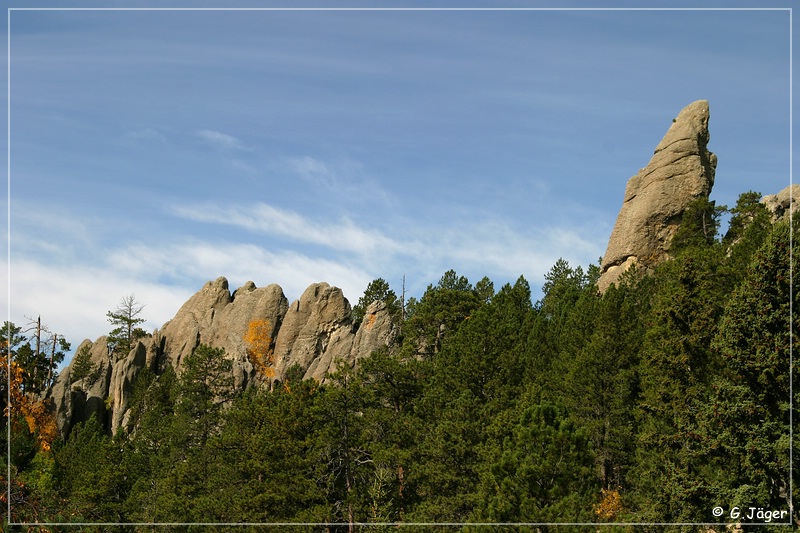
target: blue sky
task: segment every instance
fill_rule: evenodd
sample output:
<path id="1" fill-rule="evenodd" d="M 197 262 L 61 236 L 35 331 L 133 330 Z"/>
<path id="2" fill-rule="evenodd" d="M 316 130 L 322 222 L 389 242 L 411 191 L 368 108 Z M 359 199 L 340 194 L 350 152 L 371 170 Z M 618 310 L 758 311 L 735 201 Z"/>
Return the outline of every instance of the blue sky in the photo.
<path id="1" fill-rule="evenodd" d="M 144 304 L 148 330 L 163 325 L 204 282 L 225 275 L 234 289 L 250 279 L 260 286 L 277 282 L 292 301 L 313 281 L 339 286 L 354 304 L 370 280 L 382 276 L 399 293 L 404 275 L 409 296 L 418 296 L 451 267 L 474 282 L 487 275 L 498 287 L 524 274 L 538 294 L 544 275 L 560 256 L 585 268 L 603 254 L 629 178 L 648 162 L 653 150 L 681 108 L 697 99 L 710 100 L 711 149 L 720 158 L 712 199 L 732 206 L 741 192 L 776 193 L 790 183 L 790 69 L 789 12 L 760 10 L 556 10 L 268 11 L 10 11 L 10 25 L 10 211 L 10 277 L 2 299 L 10 302 L 10 319 L 19 325 L 34 315 L 76 344 L 108 332 L 105 313 L 131 292 Z M 793 7 L 789 1 L 739 3 L 718 1 L 692 5 L 718 8 Z M 504 3 L 507 7 L 603 7 L 603 2 L 529 2 Z M 500 4 L 447 2 L 444 7 L 492 7 Z M 103 3 L 109 7 L 147 7 L 145 1 Z M 614 7 L 659 7 L 652 3 L 627 1 Z M 179 7 L 215 7 L 211 2 L 177 2 Z M 238 2 L 224 6 L 265 7 L 279 4 Z M 346 6 L 386 7 L 390 4 L 357 2 Z M 417 7 L 430 4 L 399 2 L 394 6 Z M 31 7 L 30 2 L 10 2 L 11 7 Z M 71 7 L 94 7 L 101 4 L 84 2 Z"/>

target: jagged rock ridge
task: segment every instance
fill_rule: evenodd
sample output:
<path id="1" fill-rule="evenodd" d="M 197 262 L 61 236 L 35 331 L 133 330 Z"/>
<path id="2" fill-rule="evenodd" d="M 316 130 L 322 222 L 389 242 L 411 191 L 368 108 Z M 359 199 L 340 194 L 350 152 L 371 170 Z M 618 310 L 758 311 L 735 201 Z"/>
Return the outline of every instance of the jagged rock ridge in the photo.
<path id="1" fill-rule="evenodd" d="M 667 258 L 672 238 L 677 230 L 686 207 L 698 197 L 708 197 L 714 182 L 717 157 L 706 148 L 710 137 L 708 128 L 709 108 L 707 100 L 699 100 L 685 107 L 679 114 L 657 147 L 649 163 L 628 181 L 623 202 L 602 261 L 598 287 L 602 293 L 634 264 L 648 270 Z"/>
<path id="2" fill-rule="evenodd" d="M 335 370 L 336 362 L 340 360 L 351 366 L 381 347 L 393 347 L 398 328 L 384 302 L 375 302 L 368 307 L 361 327 L 355 329 L 351 316 L 351 307 L 341 290 L 326 283 L 310 285 L 299 299 L 290 305 L 281 288 L 275 284 L 259 288 L 250 281 L 230 294 L 227 279 L 221 277 L 207 283 L 183 305 L 173 318 L 137 344 L 126 357 L 116 360 L 109 352 L 105 337 L 82 343 L 89 346 L 92 361 L 97 369 L 94 381 L 70 383 L 71 365 L 62 372 L 50 393 L 55 408 L 57 423 L 63 434 L 67 434 L 74 424 L 87 419 L 94 413 L 110 432 L 114 433 L 127 422 L 128 406 L 137 376 L 145 367 L 159 374 L 169 364 L 180 373 L 182 362 L 200 343 L 224 349 L 232 364 L 236 388 L 246 388 L 256 376 L 248 355 L 244 337 L 253 320 L 267 321 L 273 343 L 275 378 L 282 379 L 289 368 L 298 365 L 306 377 L 323 380 L 327 372 Z"/>

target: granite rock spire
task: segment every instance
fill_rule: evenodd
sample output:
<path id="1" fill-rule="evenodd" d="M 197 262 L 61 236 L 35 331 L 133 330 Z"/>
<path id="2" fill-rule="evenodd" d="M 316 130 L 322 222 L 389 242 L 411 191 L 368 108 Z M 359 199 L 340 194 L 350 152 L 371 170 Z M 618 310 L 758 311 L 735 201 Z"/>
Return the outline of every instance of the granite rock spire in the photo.
<path id="1" fill-rule="evenodd" d="M 698 100 L 685 107 L 678 115 L 657 147 L 649 163 L 628 181 L 622 205 L 602 261 L 598 289 L 603 292 L 633 265 L 646 270 L 668 258 L 672 238 L 678 229 L 683 214 L 689 204 L 695 199 L 708 196 L 713 186 L 717 159 L 707 148 L 709 140 L 709 106 L 707 100 Z"/>

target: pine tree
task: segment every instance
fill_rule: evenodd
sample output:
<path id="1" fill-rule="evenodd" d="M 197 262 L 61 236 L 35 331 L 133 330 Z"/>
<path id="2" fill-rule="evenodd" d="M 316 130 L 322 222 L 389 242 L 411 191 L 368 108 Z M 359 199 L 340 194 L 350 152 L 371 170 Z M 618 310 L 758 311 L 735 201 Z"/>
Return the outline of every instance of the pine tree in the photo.
<path id="1" fill-rule="evenodd" d="M 376 301 L 381 301 L 385 303 L 392 314 L 397 314 L 400 310 L 401 303 L 393 290 L 391 290 L 389 284 L 382 278 L 377 278 L 369 283 L 363 295 L 359 298 L 358 302 L 352 309 L 352 316 L 354 324 L 360 325 L 370 304 Z"/>
<path id="2" fill-rule="evenodd" d="M 402 351 L 405 356 L 431 357 L 440 351 L 445 338 L 450 335 L 481 305 L 481 301 L 466 277 L 457 275 L 453 269 L 443 275 L 436 286 L 429 285 L 421 299 L 417 302 L 409 301 L 409 316 L 404 327 L 404 340 Z"/>
<path id="3" fill-rule="evenodd" d="M 736 207 L 730 210 L 731 216 L 728 229 L 722 242 L 729 246 L 734 246 L 747 236 L 754 243 L 750 245 L 758 248 L 765 238 L 771 227 L 769 219 L 770 215 L 766 207 L 760 200 L 762 195 L 757 192 L 749 191 L 738 196 Z"/>
<path id="4" fill-rule="evenodd" d="M 177 395 L 175 409 L 178 427 L 182 428 L 181 434 L 186 444 L 181 453 L 181 458 L 192 451 L 202 449 L 219 427 L 223 406 L 233 398 L 234 388 L 232 369 L 232 361 L 226 357 L 224 349 L 215 348 L 201 343 L 182 363 L 182 371 L 177 386 Z"/>
<path id="5" fill-rule="evenodd" d="M 121 437 L 130 439 L 131 453 L 125 458 L 130 465 L 129 471 L 136 477 L 131 480 L 131 490 L 125 503 L 126 512 L 132 521 L 144 522 L 149 521 L 171 521 L 176 518 L 165 503 L 170 491 L 168 476 L 175 463 L 173 459 L 177 454 L 176 448 L 184 444 L 182 436 L 176 432 L 175 415 L 175 405 L 177 398 L 178 379 L 173 368 L 169 365 L 160 376 L 156 376 L 146 369 L 142 371 L 136 381 L 130 404 L 129 424 L 126 430 L 128 434 Z"/>
<path id="6" fill-rule="evenodd" d="M 144 323 L 146 319 L 140 317 L 144 305 L 138 302 L 132 293 L 122 298 L 117 308 L 113 312 L 108 310 L 107 315 L 108 321 L 115 327 L 108 335 L 107 341 L 109 345 L 111 353 L 115 353 L 117 358 L 123 358 L 127 356 L 137 340 L 146 336 L 146 332 L 137 326 Z"/>
<path id="7" fill-rule="evenodd" d="M 506 285 L 486 303 L 477 308 L 443 344 L 442 349 L 430 362 L 424 392 L 417 404 L 417 412 L 422 414 L 421 426 L 429 428 L 417 445 L 419 461 L 415 468 L 409 470 L 409 481 L 418 493 L 421 502 L 414 520 L 462 521 L 469 517 L 480 500 L 477 492 L 479 474 L 485 458 L 493 455 L 483 451 L 506 436 L 499 420 L 506 420 L 506 412 L 514 407 L 521 392 L 524 374 L 523 348 L 525 324 L 529 321 L 532 308 L 530 288 L 526 280 L 520 276 L 514 286 Z"/>
<path id="8" fill-rule="evenodd" d="M 778 223 L 756 254 L 744 280 L 729 301 L 713 344 L 723 357 L 725 369 L 714 379 L 711 398 L 703 404 L 697 432 L 706 436 L 720 465 L 716 488 L 725 500 L 744 508 L 753 505 L 773 509 L 790 509 L 792 496 L 789 492 L 789 468 L 790 344 L 790 335 L 797 333 L 800 320 L 794 314 L 794 323 L 790 323 L 792 299 L 796 310 L 800 301 L 797 291 L 792 291 L 790 280 L 800 274 L 796 261 L 790 267 L 789 228 L 788 223 Z M 800 369 L 796 366 L 794 370 L 795 381 Z"/>
<path id="9" fill-rule="evenodd" d="M 137 389 L 131 402 L 130 427 L 133 465 L 130 469 L 137 473 L 125 506 L 129 513 L 138 519 L 172 522 L 212 522 L 222 520 L 223 510 L 220 506 L 220 496 L 211 487 L 219 487 L 221 450 L 218 437 L 225 423 L 224 408 L 235 399 L 231 360 L 225 357 L 224 351 L 201 344 L 182 361 L 181 373 L 178 377 L 170 366 L 157 378 L 145 371 L 139 378 L 145 380 Z"/>
<path id="10" fill-rule="evenodd" d="M 235 399 L 225 415 L 225 422 L 214 445 L 219 454 L 216 473 L 208 478 L 206 491 L 219 500 L 219 516 L 228 522 L 322 522 L 329 515 L 324 480 L 318 476 L 317 448 L 319 441 L 315 436 L 327 422 L 320 418 L 316 405 L 319 393 L 319 384 L 315 381 L 287 377 L 283 387 L 271 389 L 253 387 Z"/>
<path id="11" fill-rule="evenodd" d="M 108 437 L 94 415 L 88 421 L 75 427 L 65 445 L 55 453 L 55 474 L 57 485 L 67 504 L 64 514 L 69 517 L 67 521 L 86 522 L 126 522 L 124 503 L 127 497 L 132 477 L 125 467 L 124 457 L 130 452 L 124 440 L 115 441 Z"/>
<path id="12" fill-rule="evenodd" d="M 636 494 L 634 506 L 637 520 L 663 522 L 687 522 L 708 520 L 715 501 L 712 481 L 713 467 L 703 456 L 707 443 L 695 432 L 699 408 L 706 400 L 712 377 L 720 370 L 721 362 L 711 345 L 724 305 L 729 285 L 723 274 L 725 258 L 722 246 L 715 242 L 709 242 L 701 230 L 703 225 L 696 225 L 693 240 L 687 238 L 675 258 L 657 267 L 653 282 L 651 306 L 645 320 L 646 328 L 642 346 L 640 369 L 641 395 L 636 410 L 638 435 L 635 461 L 629 478 Z"/>
<path id="13" fill-rule="evenodd" d="M 535 305 L 535 311 L 527 328 L 526 355 L 528 380 L 547 391 L 558 391 L 561 383 L 561 376 L 588 338 L 591 333 L 594 322 L 589 308 L 596 299 L 596 289 L 594 284 L 580 267 L 572 268 L 567 261 L 560 258 L 547 274 L 542 288 L 544 295 Z M 585 303 L 578 303 L 583 299 Z"/>
<path id="14" fill-rule="evenodd" d="M 323 482 L 330 508 L 326 521 L 346 523 L 348 531 L 355 531 L 354 523 L 366 521 L 368 517 L 369 500 L 367 492 L 374 465 L 373 459 L 364 437 L 365 422 L 363 418 L 365 395 L 361 382 L 353 370 L 342 363 L 336 371 L 326 377 L 331 386 L 323 388 L 316 408 L 321 410 L 320 419 L 326 421 L 315 437 L 318 443 L 316 447 L 318 470 L 317 476 Z"/>
<path id="15" fill-rule="evenodd" d="M 475 516 L 480 521 L 503 522 L 578 522 L 591 520 L 593 494 L 600 491 L 593 475 L 593 458 L 585 430 L 575 425 L 562 405 L 540 404 L 525 409 L 514 427 L 512 435 L 503 444 L 501 452 L 482 476 L 480 498 L 481 506 Z"/>
<path id="16" fill-rule="evenodd" d="M 364 388 L 364 437 L 369 446 L 374 466 L 372 480 L 367 491 L 371 501 L 370 512 L 372 521 L 393 522 L 402 520 L 406 511 L 413 506 L 415 495 L 408 482 L 408 473 L 413 470 L 417 462 L 415 451 L 416 444 L 424 427 L 417 413 L 417 407 L 423 389 L 419 373 L 427 365 L 414 359 L 404 361 L 384 349 L 376 352 L 359 362 L 358 377 Z"/>
<path id="17" fill-rule="evenodd" d="M 35 320 L 31 319 L 24 333 L 30 334 L 29 338 L 19 334 L 21 329 L 16 327 L 12 323 L 6 322 L 2 338 L 4 342 L 8 340 L 9 334 L 12 344 L 8 347 L 11 351 L 13 359 L 26 373 L 25 389 L 27 393 L 38 394 L 44 393 L 53 383 L 57 376 L 57 368 L 64 359 L 66 352 L 70 349 L 70 345 L 62 335 L 51 332 L 47 326 L 42 324 L 41 317 Z"/>
<path id="18" fill-rule="evenodd" d="M 727 211 L 727 206 L 716 206 L 715 202 L 703 197 L 692 200 L 683 213 L 680 226 L 670 242 L 670 252 L 674 255 L 685 249 L 694 247 L 714 244 L 717 239 L 721 215 Z"/>
<path id="19" fill-rule="evenodd" d="M 92 383 L 91 377 L 95 370 L 95 366 L 91 359 L 91 355 L 89 345 L 84 345 L 78 350 L 70 367 L 71 373 L 69 377 L 71 382 L 74 384 L 78 383 L 82 390 L 86 390 Z M 89 379 L 90 382 L 85 381 Z"/>
<path id="20" fill-rule="evenodd" d="M 609 287 L 602 297 L 581 298 L 577 306 L 587 306 L 594 322 L 591 333 L 585 344 L 573 353 L 564 355 L 566 365 L 561 380 L 564 402 L 582 426 L 586 428 L 597 463 L 598 474 L 603 489 L 610 491 L 628 486 L 626 476 L 633 458 L 636 421 L 631 408 L 639 398 L 639 358 L 644 330 L 640 317 L 646 310 L 639 298 L 637 287 L 623 283 Z M 589 313 L 580 313 L 584 317 Z"/>

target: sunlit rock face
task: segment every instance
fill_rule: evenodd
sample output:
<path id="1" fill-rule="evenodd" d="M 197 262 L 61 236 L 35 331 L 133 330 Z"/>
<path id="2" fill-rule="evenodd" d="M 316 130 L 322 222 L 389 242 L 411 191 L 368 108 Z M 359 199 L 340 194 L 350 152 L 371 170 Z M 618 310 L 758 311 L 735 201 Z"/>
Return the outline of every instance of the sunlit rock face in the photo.
<path id="1" fill-rule="evenodd" d="M 798 202 L 800 199 L 800 184 L 792 184 L 776 194 L 764 196 L 761 201 L 765 206 L 773 215 L 773 220 L 777 220 L 781 218 L 795 217 L 800 209 Z"/>
<path id="2" fill-rule="evenodd" d="M 369 356 L 375 350 L 394 345 L 398 327 L 385 303 L 375 302 L 368 307 L 360 328 L 354 327 L 349 303 L 340 289 L 323 282 L 310 285 L 298 300 L 290 304 L 279 286 L 274 284 L 259 288 L 249 281 L 231 294 L 226 277 L 221 277 L 207 283 L 183 304 L 174 317 L 150 335 L 138 342 L 124 358 L 110 354 L 104 336 L 94 342 L 84 341 L 89 347 L 93 363 L 98 370 L 92 384 L 70 380 L 72 362 L 62 373 L 49 394 L 61 434 L 67 435 L 74 424 L 87 420 L 94 413 L 111 434 L 127 424 L 131 397 L 141 371 L 147 368 L 158 375 L 169 365 L 180 375 L 186 357 L 201 344 L 225 349 L 225 356 L 232 361 L 233 383 L 235 388 L 242 389 L 253 383 L 257 373 L 248 355 L 247 335 L 252 323 L 266 324 L 265 335 L 270 339 L 272 379 L 283 379 L 290 368 L 298 366 L 304 377 L 324 381 L 326 373 L 334 371 L 341 365 L 354 366 L 359 359 Z"/>
<path id="3" fill-rule="evenodd" d="M 668 257 L 672 238 L 677 231 L 683 214 L 689 204 L 695 199 L 708 196 L 713 187 L 717 157 L 706 148 L 709 141 L 709 106 L 707 101 L 699 100 L 685 107 L 678 115 L 657 147 L 649 163 L 627 182 L 623 203 L 602 260 L 598 289 L 603 292 L 633 265 L 646 270 L 653 267 Z"/>

